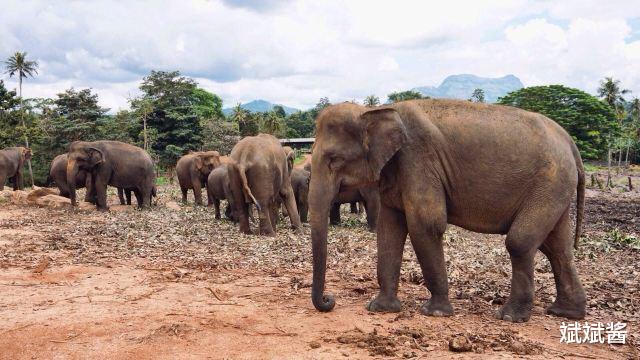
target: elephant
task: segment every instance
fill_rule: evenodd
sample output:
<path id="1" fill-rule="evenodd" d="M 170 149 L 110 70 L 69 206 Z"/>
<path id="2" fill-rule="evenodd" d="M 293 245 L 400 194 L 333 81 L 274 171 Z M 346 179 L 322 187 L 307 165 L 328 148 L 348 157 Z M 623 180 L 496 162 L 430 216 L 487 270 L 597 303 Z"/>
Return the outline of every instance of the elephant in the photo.
<path id="1" fill-rule="evenodd" d="M 301 231 L 301 225 L 291 185 L 291 179 L 290 166 L 293 162 L 293 151 L 287 154 L 277 139 L 270 134 L 260 134 L 256 136 L 245 137 L 235 145 L 230 155 L 231 161 L 227 165 L 235 211 L 239 220 L 240 231 L 247 234 L 251 233 L 248 216 L 249 204 L 254 203 L 258 211 L 260 224 L 259 233 L 268 236 L 274 236 L 277 213 L 278 197 L 281 197 L 288 212 L 292 228 L 297 232 Z"/>
<path id="2" fill-rule="evenodd" d="M 357 205 L 359 202 L 364 205 L 364 208 L 366 212 L 368 228 L 371 231 L 375 231 L 380 202 L 378 190 L 376 188 L 368 187 L 357 189 L 353 189 L 341 190 L 335 198 L 330 211 L 330 224 L 335 225 L 339 225 L 341 221 L 340 216 L 340 206 L 345 203 L 349 203 L 351 208 L 351 213 L 358 213 Z"/>
<path id="3" fill-rule="evenodd" d="M 195 152 L 182 156 L 178 161 L 176 165 L 176 171 L 182 194 L 182 202 L 187 204 L 187 193 L 189 189 L 193 189 L 196 205 L 203 205 L 201 190 L 203 186 L 206 186 L 207 177 L 213 169 L 220 165 L 220 154 L 216 151 L 209 151 L 205 152 Z"/>
<path id="4" fill-rule="evenodd" d="M 152 159 L 147 152 L 138 147 L 117 141 L 103 141 L 90 142 L 78 141 L 71 143 L 69 147 L 67 167 L 67 182 L 69 186 L 70 198 L 73 206 L 77 206 L 76 197 L 76 184 L 75 180 L 79 171 L 83 170 L 91 175 L 91 186 L 95 189 L 97 209 L 101 211 L 107 211 L 106 190 L 108 185 L 135 192 L 139 207 L 144 208 L 150 206 L 152 197 L 155 192 L 155 173 Z"/>
<path id="5" fill-rule="evenodd" d="M 545 116 L 511 107 L 475 103 L 457 100 L 411 100 L 373 108 L 347 103 L 327 107 L 318 115 L 309 197 L 313 258 L 312 302 L 318 311 L 331 311 L 336 304 L 332 295 L 324 294 L 327 250 L 327 219 L 332 197 L 342 189 L 372 186 L 379 189 L 381 203 L 377 229 L 377 276 L 380 293 L 366 306 L 370 312 L 396 312 L 402 309 L 397 295 L 404 245 L 408 233 L 431 297 L 420 307 L 423 315 L 448 316 L 454 312 L 450 302 L 442 238 L 448 223 L 479 233 L 506 234 L 505 246 L 512 264 L 511 293 L 495 316 L 501 320 L 524 323 L 530 318 L 534 294 L 534 256 L 538 249 L 549 259 L 555 280 L 557 299 L 545 310 L 548 314 L 573 319 L 584 319 L 586 298 L 573 261 L 572 246 L 577 247 L 584 215 L 585 176 L 581 156 L 575 143 L 563 128 Z M 574 191 L 577 195 L 575 235 L 571 234 L 570 209 Z"/>
<path id="6" fill-rule="evenodd" d="M 5 182 L 8 180 L 13 184 L 13 190 L 24 190 L 23 177 L 23 166 L 24 162 L 30 159 L 32 154 L 30 148 L 20 147 L 11 147 L 0 150 L 0 191 L 4 189 Z"/>
<path id="7" fill-rule="evenodd" d="M 49 177 L 59 190 L 60 196 L 70 198 L 70 190 L 67 181 L 67 173 L 68 153 L 57 155 L 52 162 Z M 95 193 L 91 187 L 91 173 L 84 170 L 79 169 L 75 178 L 75 188 L 87 188 L 84 201 L 94 203 L 95 205 Z"/>
<path id="8" fill-rule="evenodd" d="M 308 212 L 308 196 L 310 176 L 310 172 L 303 169 L 294 167 L 292 170 L 291 180 L 291 184 L 295 199 L 300 219 L 304 223 L 308 222 L 307 218 Z"/>
<path id="9" fill-rule="evenodd" d="M 215 219 L 221 219 L 220 208 L 220 200 L 227 200 L 228 204 L 225 211 L 225 216 L 229 219 L 236 221 L 237 219 L 232 210 L 234 206 L 233 202 L 233 198 L 230 185 L 227 165 L 224 162 L 222 165 L 217 167 L 209 174 L 206 185 L 208 197 L 208 206 L 214 206 L 215 210 Z"/>

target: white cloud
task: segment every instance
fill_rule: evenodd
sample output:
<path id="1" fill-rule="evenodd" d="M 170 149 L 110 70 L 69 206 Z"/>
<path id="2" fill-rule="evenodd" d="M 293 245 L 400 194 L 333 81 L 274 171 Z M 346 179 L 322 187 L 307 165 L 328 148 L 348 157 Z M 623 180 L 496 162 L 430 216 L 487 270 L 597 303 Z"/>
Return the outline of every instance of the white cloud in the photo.
<path id="1" fill-rule="evenodd" d="M 445 76 L 457 73 L 473 73 L 483 76 L 517 75 L 528 85 L 563 83 L 593 92 L 602 76 L 615 76 L 626 86 L 640 93 L 640 80 L 636 66 L 640 57 L 640 42 L 627 42 L 634 30 L 629 27 L 629 19 L 640 16 L 640 6 L 631 7 L 626 0 L 613 5 L 599 1 L 577 1 L 549 2 L 519 0 L 511 1 L 450 1 L 434 3 L 404 0 L 392 4 L 358 0 L 346 2 L 301 0 L 288 2 L 277 0 L 262 2 L 247 0 L 138 1 L 98 0 L 90 2 L 49 2 L 42 0 L 4 0 L 0 19 L 0 59 L 16 51 L 26 51 L 40 62 L 40 73 L 36 79 L 29 79 L 25 87 L 26 96 L 52 96 L 70 86 L 95 88 L 103 105 L 115 109 L 126 107 L 128 96 L 137 93 L 138 82 L 152 70 L 181 70 L 183 74 L 196 78 L 202 86 L 222 96 L 226 106 L 258 98 L 303 108 L 312 106 L 320 97 L 327 96 L 334 101 L 361 99 L 370 93 L 385 98 L 389 92 L 425 85 L 437 85 Z"/>

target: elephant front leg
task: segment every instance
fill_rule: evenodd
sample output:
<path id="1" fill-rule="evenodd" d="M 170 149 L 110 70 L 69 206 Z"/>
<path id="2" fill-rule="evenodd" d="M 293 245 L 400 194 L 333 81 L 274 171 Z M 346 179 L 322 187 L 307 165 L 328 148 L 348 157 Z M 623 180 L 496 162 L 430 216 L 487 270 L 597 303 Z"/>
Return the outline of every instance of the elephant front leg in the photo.
<path id="1" fill-rule="evenodd" d="M 266 199 L 259 199 L 259 203 L 263 204 L 258 212 L 259 216 L 259 227 L 260 235 L 275 236 L 274 228 L 272 222 L 270 218 L 270 214 L 272 210 L 273 205 Z"/>
<path id="2" fill-rule="evenodd" d="M 335 203 L 331 206 L 330 213 L 330 224 L 333 225 L 339 225 L 341 221 L 340 214 L 340 203 Z"/>
<path id="3" fill-rule="evenodd" d="M 125 205 L 126 204 L 124 196 L 124 189 L 119 187 L 118 186 L 117 191 L 119 200 L 121 205 Z"/>
<path id="4" fill-rule="evenodd" d="M 401 310 L 401 304 L 397 297 L 398 286 L 401 267 L 403 250 L 407 234 L 406 220 L 404 214 L 394 209 L 383 206 L 381 210 L 381 225 L 380 230 L 377 235 L 377 254 L 378 258 L 377 271 L 378 282 L 380 287 L 380 291 L 376 298 L 371 301 L 367 306 L 368 311 L 385 312 L 397 312 Z"/>
<path id="5" fill-rule="evenodd" d="M 98 211 L 108 211 L 107 200 L 107 183 L 101 179 L 97 178 L 95 182 L 94 190 L 96 194 L 96 203 Z"/>
<path id="6" fill-rule="evenodd" d="M 198 181 L 194 181 L 192 185 L 194 193 L 195 200 L 195 204 L 201 206 L 203 205 L 201 189 L 202 187 L 200 182 Z"/>
<path id="7" fill-rule="evenodd" d="M 421 267 L 425 283 L 432 297 L 422 305 L 421 312 L 426 315 L 435 316 L 448 316 L 453 314 L 453 309 L 448 297 L 448 282 L 443 247 L 443 235 L 447 225 L 444 201 L 425 201 L 424 204 L 432 204 L 427 208 L 420 208 L 413 212 L 408 222 L 411 242 Z"/>
<path id="8" fill-rule="evenodd" d="M 220 200 L 218 199 L 212 199 L 213 205 L 215 209 L 215 217 L 216 219 L 220 219 L 221 218 L 220 207 Z"/>

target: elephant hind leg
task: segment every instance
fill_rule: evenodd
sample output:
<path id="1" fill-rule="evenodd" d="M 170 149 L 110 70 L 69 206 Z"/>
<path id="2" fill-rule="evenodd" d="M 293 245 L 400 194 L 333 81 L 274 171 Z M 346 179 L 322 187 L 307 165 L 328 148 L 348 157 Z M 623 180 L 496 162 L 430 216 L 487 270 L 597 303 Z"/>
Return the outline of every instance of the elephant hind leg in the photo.
<path id="1" fill-rule="evenodd" d="M 585 293 L 577 274 L 573 259 L 573 240 L 568 207 L 553 230 L 541 246 L 540 249 L 549 260 L 553 271 L 557 294 L 555 302 L 545 311 L 549 314 L 572 319 L 583 319 L 585 315 L 586 298 Z"/>
<path id="2" fill-rule="evenodd" d="M 188 189 L 184 187 L 181 186 L 182 198 L 182 203 L 185 204 L 187 203 L 187 197 Z"/>
<path id="3" fill-rule="evenodd" d="M 274 205 L 269 202 L 266 198 L 262 198 L 258 200 L 261 204 L 265 204 L 258 210 L 259 218 L 259 223 L 260 231 L 259 229 L 261 235 L 271 236 L 275 236 L 274 225 L 271 218 L 271 213 Z"/>
<path id="4" fill-rule="evenodd" d="M 565 209 L 554 208 L 552 204 L 532 201 L 518 213 L 507 234 L 505 243 L 510 256 L 512 267 L 511 292 L 506 302 L 496 314 L 496 318 L 513 322 L 525 322 L 529 320 L 533 305 L 534 291 L 534 258 L 537 251 L 555 226 Z"/>

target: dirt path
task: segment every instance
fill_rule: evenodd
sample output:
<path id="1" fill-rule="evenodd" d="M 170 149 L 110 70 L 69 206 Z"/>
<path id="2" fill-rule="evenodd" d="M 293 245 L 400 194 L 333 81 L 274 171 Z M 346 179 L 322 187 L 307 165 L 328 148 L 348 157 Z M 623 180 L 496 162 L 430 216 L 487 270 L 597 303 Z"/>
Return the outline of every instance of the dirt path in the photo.
<path id="1" fill-rule="evenodd" d="M 232 223 L 213 221 L 209 209 L 184 209 L 177 211 L 159 207 L 149 212 L 128 210 L 104 214 L 0 205 L 0 359 L 62 358 L 309 358 L 318 359 L 386 357 L 393 358 L 465 358 L 474 357 L 585 358 L 622 359 L 638 357 L 637 346 L 560 344 L 560 319 L 544 315 L 543 310 L 552 300 L 554 289 L 548 262 L 540 256 L 536 266 L 536 304 L 532 318 L 527 324 L 509 324 L 491 317 L 507 296 L 510 271 L 501 236 L 476 235 L 454 227 L 447 232 L 447 263 L 451 285 L 451 297 L 457 315 L 449 318 L 433 318 L 419 315 L 419 305 L 428 298 L 412 250 L 407 246 L 400 288 L 404 311 L 398 314 L 369 314 L 363 306 L 378 291 L 375 279 L 375 236 L 365 231 L 362 219 L 347 216 L 346 227 L 332 228 L 329 259 L 328 291 L 336 295 L 337 305 L 331 313 L 318 313 L 310 303 L 310 255 L 308 231 L 300 238 L 283 228 L 275 239 L 238 235 Z M 578 253 L 578 265 L 589 299 L 588 322 L 626 321 L 629 325 L 629 341 L 638 343 L 640 276 L 638 251 L 603 251 L 587 242 Z M 449 341 L 460 335 L 470 340 L 472 352 L 456 353 L 449 351 Z M 587 234 L 595 239 L 600 230 L 593 227 Z M 168 192 L 163 195 L 170 199 L 176 194 Z"/>

